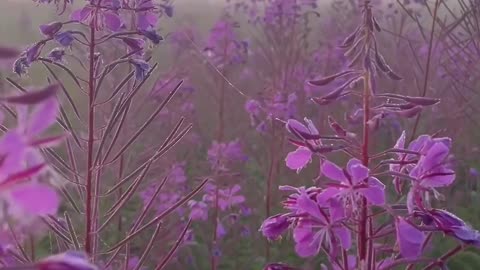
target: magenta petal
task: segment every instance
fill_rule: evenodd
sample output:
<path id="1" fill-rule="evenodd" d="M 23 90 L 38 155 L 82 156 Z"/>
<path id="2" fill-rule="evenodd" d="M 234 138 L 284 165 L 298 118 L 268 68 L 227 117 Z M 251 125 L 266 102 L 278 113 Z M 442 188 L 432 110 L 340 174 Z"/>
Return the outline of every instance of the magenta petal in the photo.
<path id="1" fill-rule="evenodd" d="M 327 177 L 332 180 L 343 182 L 347 180 L 346 178 L 343 170 L 335 164 L 327 160 L 325 160 L 322 165 L 321 168 L 322 173 Z"/>
<path id="2" fill-rule="evenodd" d="M 21 136 L 17 132 L 10 131 L 1 138 L 0 143 L 0 155 L 4 157 L 0 167 L 0 174 L 4 177 L 19 171 L 23 168 L 19 166 L 21 166 L 25 155 L 26 146 Z"/>
<path id="3" fill-rule="evenodd" d="M 322 231 L 316 234 L 315 234 L 308 228 L 300 227 L 296 227 L 293 233 L 293 237 L 296 243 L 295 248 L 296 253 L 301 257 L 308 257 L 313 256 L 319 253 L 321 245 L 323 241 L 324 236 L 324 232 Z"/>
<path id="4" fill-rule="evenodd" d="M 235 195 L 237 196 L 232 196 L 230 199 L 231 204 L 234 205 L 240 204 L 244 202 L 245 202 L 245 197 L 241 195 Z"/>
<path id="5" fill-rule="evenodd" d="M 350 175 L 351 175 L 353 184 L 355 184 L 367 178 L 369 173 L 369 169 L 362 164 L 360 160 L 356 159 L 350 159 L 347 165 L 347 170 Z"/>
<path id="6" fill-rule="evenodd" d="M 321 213 L 319 209 L 319 205 L 314 201 L 308 197 L 307 193 L 302 193 L 297 199 L 297 207 L 298 207 L 300 211 L 305 212 L 318 219 L 322 221 L 322 222 L 326 222 L 324 217 Z"/>
<path id="7" fill-rule="evenodd" d="M 399 246 L 401 255 L 405 258 L 416 258 L 420 256 L 422 252 L 422 245 L 425 240 L 425 236 L 423 232 L 422 232 L 400 217 L 398 217 L 396 221 L 396 227 L 397 239 Z"/>
<path id="8" fill-rule="evenodd" d="M 436 143 L 428 150 L 427 154 L 422 161 L 422 166 L 424 171 L 428 171 L 438 166 L 445 160 L 448 155 L 449 151 L 449 149 L 445 144 L 441 143 Z"/>
<path id="9" fill-rule="evenodd" d="M 59 105 L 57 99 L 53 97 L 46 100 L 42 103 L 37 106 L 33 112 L 28 124 L 27 129 L 27 133 L 31 136 L 40 134 L 49 128 L 56 121 L 56 117 L 59 109 Z"/>
<path id="10" fill-rule="evenodd" d="M 366 197 L 369 202 L 374 205 L 383 205 L 385 202 L 385 196 L 384 191 L 386 186 L 377 179 L 378 178 L 370 177 L 368 181 L 368 183 L 369 187 L 360 190 L 361 194 Z"/>
<path id="11" fill-rule="evenodd" d="M 108 12 L 104 13 L 104 21 L 107 28 L 112 31 L 115 32 L 119 30 L 121 28 L 122 24 L 120 17 L 116 14 L 112 12 Z"/>
<path id="12" fill-rule="evenodd" d="M 455 172 L 449 169 L 442 168 L 437 171 L 439 172 L 434 173 L 426 178 L 422 179 L 421 184 L 422 186 L 427 187 L 440 187 L 447 186 L 451 184 L 452 184 L 455 179 Z"/>
<path id="13" fill-rule="evenodd" d="M 10 194 L 11 198 L 10 202 L 12 207 L 19 210 L 21 214 L 26 214 L 30 215 L 39 216 L 53 215 L 57 213 L 58 208 L 60 204 L 60 200 L 56 192 L 51 188 L 45 185 L 39 184 L 31 184 L 19 186 L 12 190 Z"/>
<path id="14" fill-rule="evenodd" d="M 78 9 L 72 12 L 71 17 L 70 15 L 71 20 L 82 22 L 85 22 L 88 18 L 93 9 L 89 7 L 83 7 L 85 8 Z"/>
<path id="15" fill-rule="evenodd" d="M 351 240 L 351 234 L 349 230 L 347 228 L 343 227 L 338 227 L 340 228 L 334 228 L 333 231 L 340 241 L 341 246 L 345 249 L 349 249 L 350 248 L 352 243 Z"/>
<path id="16" fill-rule="evenodd" d="M 330 212 L 331 222 L 334 223 L 341 220 L 345 218 L 346 214 L 345 213 L 345 209 L 343 205 L 343 203 L 336 199 L 332 199 L 331 201 L 330 199 L 330 209 L 329 207 Z"/>
<path id="17" fill-rule="evenodd" d="M 241 186 L 237 184 L 235 184 L 231 189 L 230 194 L 234 194 L 241 190 Z"/>
<path id="18" fill-rule="evenodd" d="M 329 187 L 325 189 L 322 192 L 317 195 L 317 201 L 319 204 L 324 206 L 328 201 L 338 195 L 341 191 L 340 189 L 333 187 Z"/>
<path id="19" fill-rule="evenodd" d="M 289 153 L 286 158 L 285 160 L 286 162 L 286 166 L 291 169 L 295 170 L 298 172 L 303 168 L 310 162 L 311 162 L 312 154 L 308 148 L 303 147 L 299 147 L 294 151 Z"/>
<path id="20" fill-rule="evenodd" d="M 302 123 L 297 120 L 293 119 L 289 119 L 286 124 L 287 130 L 292 131 L 290 130 L 299 131 L 303 133 L 309 134 L 310 132 L 308 128 Z"/>

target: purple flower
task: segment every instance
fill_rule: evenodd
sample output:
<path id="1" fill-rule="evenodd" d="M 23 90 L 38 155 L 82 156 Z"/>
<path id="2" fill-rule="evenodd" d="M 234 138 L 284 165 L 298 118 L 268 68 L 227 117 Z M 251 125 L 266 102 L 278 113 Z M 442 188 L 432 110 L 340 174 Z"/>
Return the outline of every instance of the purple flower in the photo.
<path id="1" fill-rule="evenodd" d="M 63 31 L 65 32 L 60 32 L 55 35 L 55 40 L 61 45 L 65 47 L 67 47 L 71 45 L 73 43 L 74 39 L 73 32 L 71 31 Z"/>
<path id="2" fill-rule="evenodd" d="M 260 103 L 257 100 L 251 99 L 247 101 L 245 105 L 245 109 L 250 115 L 257 116 L 261 113 L 261 107 Z"/>
<path id="3" fill-rule="evenodd" d="M 416 258 L 420 256 L 422 252 L 422 246 L 426 238 L 423 232 L 418 229 L 414 226 L 401 217 L 396 217 L 396 232 L 397 242 L 399 246 L 401 255 L 405 258 L 410 259 Z"/>
<path id="4" fill-rule="evenodd" d="M 453 182 L 455 178 L 455 174 L 453 170 L 448 167 L 445 161 L 448 156 L 449 149 L 443 142 L 435 142 L 420 159 L 417 164 L 413 167 L 409 173 L 409 176 L 413 178 L 412 185 L 407 196 L 407 205 L 410 212 L 412 212 L 415 206 L 422 208 L 424 207 L 422 196 L 425 191 L 434 191 L 435 188 L 447 186 Z"/>
<path id="5" fill-rule="evenodd" d="M 221 210 L 224 211 L 230 208 L 242 204 L 245 200 L 245 196 L 236 194 L 241 190 L 240 185 L 236 184 L 230 188 L 220 189 L 218 191 L 218 205 Z M 213 185 L 206 186 L 207 190 L 207 194 L 205 194 L 203 200 L 211 203 L 215 202 L 216 191 L 216 187 Z"/>
<path id="6" fill-rule="evenodd" d="M 51 38 L 52 37 L 62 28 L 63 24 L 63 23 L 55 21 L 48 24 L 40 25 L 40 31 L 43 32 L 41 33 L 47 37 Z"/>
<path id="7" fill-rule="evenodd" d="M 39 181 L 38 177 L 41 173 L 49 171 L 39 150 L 39 149 L 51 146 L 61 141 L 62 136 L 45 137 L 41 136 L 56 120 L 59 106 L 54 93 L 57 86 L 50 86 L 38 92 L 47 93 L 41 101 L 36 101 L 30 114 L 27 110 L 28 108 L 23 104 L 17 107 L 17 117 L 19 122 L 17 128 L 9 131 L 0 139 L 0 156 L 2 156 L 2 162 L 0 165 L 0 192 L 3 198 L 8 201 L 9 209 L 9 213 L 19 219 L 24 219 L 28 220 L 33 217 L 51 215 L 55 214 L 59 206 L 59 198 L 57 194 L 53 189 Z M 30 94 L 26 94 L 22 96 L 7 98 L 7 101 L 16 102 L 22 100 L 28 100 Z"/>
<path id="8" fill-rule="evenodd" d="M 317 200 L 325 202 L 333 198 L 337 198 L 348 201 L 355 204 L 358 195 L 364 196 L 370 204 L 379 205 L 383 205 L 385 202 L 385 185 L 376 178 L 369 176 L 369 169 L 362 164 L 358 159 L 351 159 L 348 163 L 346 169 L 341 168 L 328 160 L 323 163 L 321 167 L 322 172 L 327 178 L 339 182 L 330 184 L 329 187 L 319 194 Z"/>
<path id="9" fill-rule="evenodd" d="M 119 30 L 123 24 L 121 19 L 116 10 L 118 9 L 118 1 L 108 0 L 103 0 L 101 5 L 106 8 L 102 8 L 89 5 L 88 4 L 84 7 L 74 11 L 71 15 L 71 19 L 88 25 L 94 20 L 97 23 L 96 26 L 97 29 L 103 29 L 105 28 L 111 31 L 115 32 Z"/>
<path id="10" fill-rule="evenodd" d="M 234 187 L 219 190 L 219 196 L 218 203 L 221 210 L 224 211 L 233 206 L 241 204 L 245 202 L 245 198 L 243 195 L 239 195 L 237 194 L 241 189 L 240 185 L 237 184 L 233 186 Z"/>
<path id="11" fill-rule="evenodd" d="M 86 254 L 81 253 L 77 252 L 67 252 L 59 254 L 50 256 L 36 263 L 35 262 L 36 269 L 41 270 L 53 270 L 51 269 L 60 270 L 97 270 L 98 268 L 94 265 L 90 263 Z"/>
<path id="12" fill-rule="evenodd" d="M 461 219 L 453 214 L 447 211 L 440 209 L 432 209 L 425 211 L 417 211 L 413 214 L 422 218 L 423 224 L 431 228 L 432 227 L 437 230 L 441 231 L 447 235 L 451 236 L 467 244 L 473 245 L 480 248 L 480 232 L 472 228 Z"/>
<path id="13" fill-rule="evenodd" d="M 45 44 L 44 42 L 39 42 L 31 46 L 26 50 L 25 55 L 26 59 L 26 63 L 30 66 L 30 64 L 37 60 L 40 55 L 43 48 Z"/>
<path id="14" fill-rule="evenodd" d="M 193 220 L 201 220 L 206 221 L 208 218 L 208 208 L 207 204 L 202 201 L 197 201 L 191 200 L 188 203 L 189 208 L 190 206 L 190 218 Z"/>
<path id="15" fill-rule="evenodd" d="M 27 59 L 27 57 L 20 57 L 14 62 L 13 67 L 13 72 L 20 76 L 27 73 L 27 70 L 30 65 L 30 64 Z"/>
<path id="16" fill-rule="evenodd" d="M 306 125 L 294 119 L 289 119 L 286 124 L 287 130 L 297 137 L 305 142 L 291 140 L 291 142 L 297 145 L 297 149 L 289 153 L 285 159 L 287 167 L 297 171 L 297 173 L 307 165 L 312 159 L 312 152 L 313 151 L 309 150 L 315 146 L 321 146 L 321 141 L 318 139 L 319 133 L 312 121 L 307 118 L 304 119 Z"/>
<path id="17" fill-rule="evenodd" d="M 172 178 L 174 182 L 180 184 L 180 183 L 184 183 L 187 181 L 187 177 L 184 170 L 185 164 L 186 163 L 182 162 L 180 163 L 176 163 L 172 165 L 169 175 L 169 178 Z"/>
<path id="18" fill-rule="evenodd" d="M 266 219 L 262 224 L 259 230 L 267 239 L 272 240 L 277 240 L 290 226 L 292 222 L 292 221 L 288 219 L 285 215 L 278 214 L 278 215 L 273 216 Z"/>
<path id="19" fill-rule="evenodd" d="M 228 170 L 227 165 L 232 162 L 237 161 L 245 161 L 249 158 L 243 153 L 241 144 L 239 140 L 237 139 L 224 143 L 220 143 L 216 141 L 213 142 L 207 154 L 208 155 L 208 159 L 213 169 L 218 169 L 224 171 Z"/>
<path id="20" fill-rule="evenodd" d="M 151 41 L 154 44 L 159 44 L 163 39 L 163 37 L 158 34 L 155 30 L 139 30 L 141 34 Z"/>
<path id="21" fill-rule="evenodd" d="M 302 257 L 308 257 L 318 255 L 323 242 L 332 254 L 336 253 L 339 246 L 340 246 L 344 249 L 349 249 L 351 245 L 351 235 L 349 230 L 340 223 L 344 218 L 344 216 L 335 214 L 332 212 L 320 207 L 318 203 L 307 195 L 307 193 L 301 193 L 297 200 L 298 211 L 305 213 L 297 221 L 296 225 L 293 232 L 294 241 L 296 242 L 295 249 L 297 254 Z"/>
<path id="22" fill-rule="evenodd" d="M 142 10 L 137 12 L 136 13 L 136 23 L 137 29 L 142 30 L 150 30 L 156 28 L 156 25 L 158 22 L 159 15 L 154 12 L 155 7 L 152 0 L 135 0 L 135 8 L 138 10 Z"/>
<path id="23" fill-rule="evenodd" d="M 479 171 L 475 168 L 470 168 L 469 170 L 469 174 L 474 177 L 476 177 L 480 176 L 480 175 Z"/>
<path id="24" fill-rule="evenodd" d="M 216 233 L 218 238 L 223 238 L 227 233 L 227 232 L 225 228 L 222 223 L 218 220 L 217 223 L 217 228 Z"/>
<path id="25" fill-rule="evenodd" d="M 48 55 L 47 57 L 53 61 L 56 62 L 62 62 L 65 55 L 65 50 L 62 48 L 54 48 Z"/>
<path id="26" fill-rule="evenodd" d="M 135 76 L 137 81 L 143 81 L 146 77 L 147 74 L 150 69 L 150 67 L 148 63 L 142 60 L 136 59 L 131 59 L 130 62 L 134 67 L 135 69 Z"/>
<path id="27" fill-rule="evenodd" d="M 121 40 L 128 46 L 129 50 L 129 52 L 132 51 L 137 51 L 137 54 L 142 54 L 142 51 L 144 47 L 144 40 L 136 38 L 126 37 L 122 37 Z"/>

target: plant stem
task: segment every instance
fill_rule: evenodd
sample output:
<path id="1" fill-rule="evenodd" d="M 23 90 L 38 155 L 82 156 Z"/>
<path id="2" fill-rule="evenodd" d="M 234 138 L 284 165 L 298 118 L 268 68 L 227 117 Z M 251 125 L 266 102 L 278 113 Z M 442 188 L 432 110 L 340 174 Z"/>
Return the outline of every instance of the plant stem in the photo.
<path id="1" fill-rule="evenodd" d="M 265 202 L 266 214 L 266 218 L 270 217 L 271 213 L 272 193 L 273 176 L 274 168 L 276 163 L 275 144 L 275 139 L 276 135 L 275 128 L 275 121 L 273 118 L 271 122 L 272 130 L 271 134 L 270 151 L 270 163 L 269 163 L 266 187 L 266 198 Z M 265 257 L 268 263 L 270 259 L 270 244 L 267 238 L 265 241 Z"/>
<path id="2" fill-rule="evenodd" d="M 443 255 L 438 259 L 436 261 L 432 262 L 422 269 L 424 270 L 428 270 L 432 269 L 436 266 L 444 264 L 453 256 L 455 255 L 464 249 L 464 247 L 463 245 L 459 245 L 449 251 Z"/>
<path id="3" fill-rule="evenodd" d="M 368 122 L 370 118 L 370 79 L 371 73 L 367 70 L 365 70 L 364 81 L 363 106 L 364 115 L 363 128 L 362 158 L 362 162 L 364 166 L 369 167 L 369 129 Z M 368 207 L 367 202 L 365 197 L 362 197 L 361 199 L 360 220 L 358 226 L 358 233 L 357 237 L 358 249 L 358 257 L 361 262 L 366 260 L 367 254 L 367 243 L 372 241 L 368 241 L 368 232 L 367 228 L 368 222 Z"/>
<path id="4" fill-rule="evenodd" d="M 95 17 L 94 15 L 90 27 L 89 59 L 89 72 L 88 105 L 89 110 L 88 113 L 88 121 L 87 164 L 86 191 L 86 221 L 85 242 L 85 246 L 84 248 L 86 253 L 91 255 L 93 243 L 92 242 L 92 226 L 94 217 L 92 215 L 92 209 L 93 195 L 92 191 L 93 187 L 93 155 L 94 133 L 94 122 L 95 120 L 94 115 L 95 111 L 94 104 L 95 82 L 95 34 L 96 30 L 95 25 Z"/>

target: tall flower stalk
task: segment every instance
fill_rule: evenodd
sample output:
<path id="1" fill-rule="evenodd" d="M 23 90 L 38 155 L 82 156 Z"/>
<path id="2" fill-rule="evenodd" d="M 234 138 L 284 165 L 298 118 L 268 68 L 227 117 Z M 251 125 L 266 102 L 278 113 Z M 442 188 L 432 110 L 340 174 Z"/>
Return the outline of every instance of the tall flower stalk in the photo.
<path id="1" fill-rule="evenodd" d="M 320 106 L 326 106 L 341 100 L 351 101 L 360 97 L 362 106 L 347 117 L 351 123 L 361 122 L 362 139 L 358 140 L 355 130 L 345 128 L 332 117 L 328 117 L 330 127 L 334 134 L 330 135 L 319 131 L 311 120 L 305 118 L 304 123 L 293 119 L 286 120 L 286 127 L 293 137 L 290 141 L 297 148 L 286 157 L 287 166 L 298 171 L 308 165 L 315 155 L 320 159 L 322 175 L 332 182 L 319 182 L 319 186 L 303 187 L 280 186 L 280 189 L 291 193 L 283 203 L 286 212 L 272 216 L 265 220 L 260 229 L 268 240 L 276 240 L 285 230 L 292 229 L 296 253 L 302 257 L 313 257 L 324 251 L 332 269 L 360 269 L 364 270 L 389 269 L 404 264 L 410 269 L 415 265 L 422 265 L 427 269 L 437 266 L 443 266 L 450 257 L 462 250 L 465 245 L 480 247 L 480 233 L 450 212 L 433 207 L 433 200 L 440 198 L 439 188 L 450 185 L 456 178 L 448 159 L 451 143 L 450 139 L 427 135 L 420 136 L 407 145 L 405 130 L 393 147 L 378 153 L 370 153 L 374 134 L 382 122 L 389 118 L 413 118 L 426 108 L 437 104 L 440 100 L 423 96 L 419 97 L 380 92 L 376 79 L 383 76 L 395 81 L 401 81 L 401 77 L 395 73 L 379 50 L 376 34 L 382 30 L 373 13 L 372 2 L 365 0 L 361 8 L 363 17 L 362 23 L 340 45 L 350 59 L 346 69 L 335 74 L 313 80 L 308 83 L 317 86 L 328 86 L 334 81 L 345 80 L 327 94 L 311 99 Z M 425 249 L 430 241 L 432 232 L 441 232 L 458 240 L 462 244 L 438 259 L 422 257 Z M 345 153 L 349 159 L 345 169 L 328 160 L 336 153 Z M 391 183 L 398 195 L 407 195 L 394 203 L 386 193 L 386 185 Z M 394 249 L 389 248 L 383 243 L 390 241 L 392 234 L 395 240 Z M 356 250 L 356 257 L 351 254 L 352 250 Z M 265 269 L 272 269 L 274 263 Z M 381 223 L 380 219 L 389 221 Z"/>

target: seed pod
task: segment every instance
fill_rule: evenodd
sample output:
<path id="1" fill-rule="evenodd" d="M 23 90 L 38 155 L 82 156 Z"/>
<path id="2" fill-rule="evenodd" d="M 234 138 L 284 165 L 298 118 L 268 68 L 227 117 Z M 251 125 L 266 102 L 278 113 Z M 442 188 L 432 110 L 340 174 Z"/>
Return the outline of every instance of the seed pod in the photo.
<path id="1" fill-rule="evenodd" d="M 35 104 L 40 102 L 55 95 L 59 87 L 57 84 L 52 84 L 40 90 L 30 92 L 17 96 L 8 97 L 0 98 L 0 101 L 4 101 L 10 103 L 20 104 L 27 105 Z"/>
<path id="2" fill-rule="evenodd" d="M 423 107 L 421 106 L 414 106 L 416 107 L 412 107 L 414 108 L 398 111 L 394 112 L 399 116 L 407 118 L 411 118 L 417 115 L 421 112 Z"/>
<path id="3" fill-rule="evenodd" d="M 357 27 L 355 31 L 350 34 L 350 35 L 345 38 L 341 45 L 338 46 L 341 48 L 346 48 L 351 46 L 356 38 L 360 30 L 360 27 Z"/>
<path id="4" fill-rule="evenodd" d="M 346 70 L 332 75 L 315 80 L 311 80 L 307 83 L 317 86 L 321 86 L 326 85 L 330 83 L 336 79 L 340 77 L 354 73 L 356 71 L 350 70 Z"/>
<path id="5" fill-rule="evenodd" d="M 339 136 L 343 137 L 347 136 L 347 131 L 330 116 L 328 116 L 328 122 L 330 126 L 331 129 Z"/>
<path id="6" fill-rule="evenodd" d="M 405 96 L 404 99 L 405 100 L 411 103 L 418 105 L 425 106 L 429 106 L 434 105 L 440 102 L 440 99 L 431 98 L 425 97 L 415 97 Z"/>

